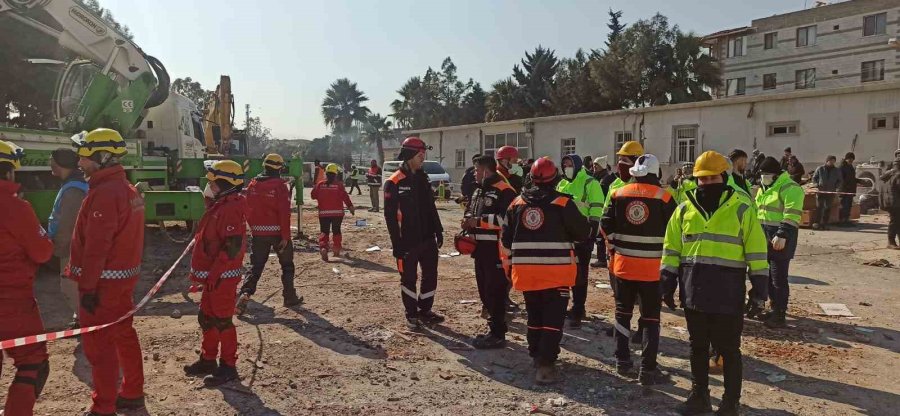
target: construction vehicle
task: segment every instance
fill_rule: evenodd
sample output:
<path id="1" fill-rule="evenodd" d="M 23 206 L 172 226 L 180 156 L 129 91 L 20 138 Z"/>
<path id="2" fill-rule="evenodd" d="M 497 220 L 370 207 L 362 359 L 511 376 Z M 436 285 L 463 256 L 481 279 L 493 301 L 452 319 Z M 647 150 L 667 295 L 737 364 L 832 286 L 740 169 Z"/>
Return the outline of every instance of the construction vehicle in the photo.
<path id="1" fill-rule="evenodd" d="M 147 222 L 199 220 L 205 208 L 200 192 L 186 191 L 191 186 L 202 187 L 205 183 L 204 160 L 215 153 L 233 150 L 230 111 L 223 111 L 226 103 L 219 100 L 219 121 L 211 122 L 211 130 L 218 130 L 222 147 L 212 152 L 208 145 L 207 133 L 204 129 L 204 118 L 190 99 L 169 91 L 169 75 L 160 61 L 144 52 L 130 40 L 75 0 L 0 0 L 0 17 L 12 19 L 58 41 L 60 46 L 77 54 L 80 58 L 67 62 L 57 62 L 61 67 L 54 91 L 54 118 L 57 128 L 50 130 L 36 130 L 0 126 L 0 139 L 14 142 L 25 150 L 22 172 L 16 178 L 23 186 L 25 198 L 30 201 L 40 219 L 47 220 L 60 184 L 49 172 L 49 157 L 51 150 L 72 145 L 70 135 L 104 126 L 119 131 L 127 141 L 128 155 L 121 161 L 130 178 L 144 193 Z M 247 178 L 262 171 L 262 160 L 248 158 L 246 142 L 238 152 L 228 152 L 228 158 L 243 164 Z M 302 175 L 302 160 L 295 159 L 288 162 L 288 176 L 298 180 Z M 229 82 L 216 89 L 227 94 L 228 103 L 232 102 Z M 302 192 L 297 192 L 297 204 L 302 206 Z M 221 139 L 223 132 L 227 132 L 225 142 Z M 222 114 L 229 118 L 225 123 Z"/>
<path id="2" fill-rule="evenodd" d="M 234 97 L 231 90 L 231 81 L 229 76 L 222 75 L 214 93 L 208 98 L 204 115 L 204 136 L 207 153 L 227 156 L 234 152 L 240 153 L 241 149 L 246 149 L 246 143 L 240 143 L 232 149 L 233 134 L 239 133 L 233 130 L 234 114 Z"/>

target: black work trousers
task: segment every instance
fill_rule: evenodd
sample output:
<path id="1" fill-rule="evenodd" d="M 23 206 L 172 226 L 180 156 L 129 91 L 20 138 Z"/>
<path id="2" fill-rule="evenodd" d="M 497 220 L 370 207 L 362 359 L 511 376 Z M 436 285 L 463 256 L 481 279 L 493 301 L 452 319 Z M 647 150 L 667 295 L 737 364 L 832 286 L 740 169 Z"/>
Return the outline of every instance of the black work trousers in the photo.
<path id="1" fill-rule="evenodd" d="M 840 195 L 840 209 L 839 216 L 840 222 L 845 223 L 850 222 L 850 217 L 854 195 Z"/>
<path id="2" fill-rule="evenodd" d="M 565 314 L 569 296 L 569 288 L 562 287 L 533 291 L 523 291 L 527 314 L 527 335 L 529 355 L 541 364 L 550 365 L 556 361 L 560 351 L 560 344 L 563 334 L 563 327 L 565 320 Z"/>
<path id="3" fill-rule="evenodd" d="M 293 252 L 292 243 L 289 239 L 287 245 L 282 251 L 278 252 L 278 246 L 282 240 L 280 236 L 252 236 L 250 243 L 250 255 L 251 269 L 241 288 L 241 293 L 252 295 L 256 292 L 258 282 L 267 262 L 269 254 L 273 251 L 276 253 L 282 270 L 281 278 L 284 296 L 297 294 L 294 286 L 295 268 L 293 257 Z"/>
<path id="4" fill-rule="evenodd" d="M 709 381 L 709 360 L 710 344 L 722 356 L 724 375 L 724 398 L 738 401 L 741 395 L 742 377 L 742 357 L 740 349 L 741 335 L 744 323 L 742 314 L 719 314 L 702 312 L 691 309 L 684 309 L 690 341 L 690 357 L 691 371 L 694 385 L 699 389 L 708 389 Z"/>
<path id="5" fill-rule="evenodd" d="M 607 263 L 607 259 L 606 246 L 605 238 L 599 237 L 596 241 L 596 254 L 598 261 L 600 265 L 606 267 Z"/>
<path id="6" fill-rule="evenodd" d="M 430 311 L 433 305 L 437 282 L 438 249 L 435 240 L 429 240 L 410 249 L 405 256 L 397 260 L 398 268 L 401 278 L 401 296 L 407 318 L 416 318 L 418 314 Z M 421 284 L 417 295 L 418 268 L 421 268 Z"/>
<path id="7" fill-rule="evenodd" d="M 898 240 L 900 240 L 900 203 L 898 206 L 890 208 L 889 211 L 888 240 L 889 244 L 898 244 Z"/>
<path id="8" fill-rule="evenodd" d="M 319 217 L 320 229 L 320 233 L 324 234 L 328 234 L 341 235 L 341 227 L 343 219 L 343 215 L 339 217 Z"/>
<path id="9" fill-rule="evenodd" d="M 831 206 L 834 194 L 828 194 L 818 193 L 816 196 L 816 215 L 813 222 L 823 226 L 827 225 L 830 217 L 831 210 Z"/>
<path id="10" fill-rule="evenodd" d="M 498 247 L 494 243 L 494 247 L 478 247 L 473 255 L 474 259 L 476 280 L 482 304 L 490 314 L 488 323 L 491 334 L 503 339 L 508 329 L 505 318 L 508 293 L 508 282 L 499 255 Z"/>
<path id="11" fill-rule="evenodd" d="M 641 370 L 654 370 L 657 366 L 657 355 L 659 347 L 660 333 L 660 318 L 661 306 L 659 301 L 653 301 L 660 299 L 661 288 L 659 281 L 640 281 L 630 280 L 614 277 L 616 284 L 615 298 L 616 302 L 615 325 L 616 350 L 615 355 L 619 363 L 627 365 L 631 364 L 629 344 L 632 335 L 630 328 L 634 307 L 639 295 L 644 301 L 640 302 L 639 330 L 642 334 Z"/>
<path id="12" fill-rule="evenodd" d="M 769 257 L 769 273 L 768 292 L 773 310 L 783 311 L 787 310 L 790 292 L 789 285 L 789 271 L 790 259 L 778 259 Z"/>
<path id="13" fill-rule="evenodd" d="M 589 241 L 575 243 L 575 250 L 577 258 L 577 269 L 576 282 L 572 289 L 572 303 L 571 314 L 573 318 L 583 319 L 585 316 L 585 307 L 588 288 L 588 277 L 592 251 L 593 251 L 593 241 Z"/>

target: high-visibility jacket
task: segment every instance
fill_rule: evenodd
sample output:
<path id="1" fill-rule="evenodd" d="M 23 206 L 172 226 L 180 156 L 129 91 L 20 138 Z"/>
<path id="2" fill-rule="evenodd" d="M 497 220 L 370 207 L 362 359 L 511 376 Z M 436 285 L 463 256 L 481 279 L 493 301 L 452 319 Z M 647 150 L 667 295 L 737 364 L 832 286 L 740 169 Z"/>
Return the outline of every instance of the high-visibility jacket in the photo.
<path id="1" fill-rule="evenodd" d="M 53 246 L 47 234 L 40 224 L 30 204 L 16 195 L 20 187 L 17 183 L 0 179 L 0 205 L 4 210 L 4 215 L 0 216 L 0 300 L 11 299 L 34 299 L 33 283 L 38 266 L 50 259 L 53 253 Z"/>
<path id="2" fill-rule="evenodd" d="M 609 189 L 608 195 L 612 194 L 612 192 L 627 185 L 630 182 L 623 181 L 620 177 L 616 177 L 614 181 L 610 184 Z M 603 208 L 603 212 L 605 212 L 610 202 L 610 198 L 606 198 L 604 202 Z"/>
<path id="3" fill-rule="evenodd" d="M 252 236 L 280 236 L 282 240 L 290 240 L 290 219 L 291 215 L 290 204 L 290 193 L 285 182 L 281 177 L 260 175 L 252 180 L 245 190 L 246 200 L 250 210 L 248 221 Z"/>
<path id="4" fill-rule="evenodd" d="M 508 209 L 507 216 L 508 225 L 503 229 L 502 240 L 504 247 L 511 250 L 511 278 L 514 289 L 522 291 L 534 291 L 562 287 L 570 287 L 575 284 L 577 269 L 573 243 L 583 241 L 589 236 L 589 228 L 585 217 L 580 214 L 576 205 L 570 198 L 552 190 L 543 190 L 539 188 L 532 188 L 515 199 Z"/>
<path id="5" fill-rule="evenodd" d="M 687 201 L 687 193 L 688 193 L 698 188 L 697 183 L 695 178 L 688 179 L 683 179 L 675 191 L 675 198 L 677 203 L 680 204 Z"/>
<path id="6" fill-rule="evenodd" d="M 564 179 L 557 185 L 557 192 L 571 196 L 580 213 L 590 221 L 599 222 L 603 215 L 605 196 L 599 183 L 596 179 L 589 175 L 585 169 L 580 169 L 572 181 Z"/>
<path id="7" fill-rule="evenodd" d="M 192 281 L 204 284 L 214 285 L 221 279 L 235 279 L 240 280 L 243 274 L 243 261 L 246 250 L 246 222 L 249 209 L 245 197 L 236 193 L 217 198 L 203 215 L 198 226 L 198 230 L 194 238 L 195 244 L 192 254 L 190 277 Z M 226 239 L 231 237 L 241 237 L 241 245 L 239 253 L 233 258 L 229 258 L 225 249 Z"/>
<path id="8" fill-rule="evenodd" d="M 660 186 L 647 183 L 630 183 L 623 187 L 612 191 L 609 197 L 610 203 L 601 222 L 602 230 L 608 241 L 607 248 L 615 252 L 611 269 L 613 275 L 626 280 L 649 281 L 658 281 L 666 226 L 676 207 L 674 198 Z"/>
<path id="9" fill-rule="evenodd" d="M 680 299 L 684 307 L 707 313 L 739 314 L 743 311 L 746 294 L 745 280 L 748 268 L 755 297 L 763 300 L 767 298 L 768 269 L 766 236 L 753 213 L 749 201 L 731 188 L 725 187 L 719 206 L 710 216 L 695 199 L 696 191 L 687 193 L 688 201 L 679 205 L 668 224 L 664 241 L 661 272 L 665 293 L 672 293 L 680 284 Z"/>
<path id="10" fill-rule="evenodd" d="M 484 248 L 499 249 L 500 232 L 506 224 L 506 216 L 509 206 L 517 195 L 512 186 L 505 181 L 498 174 L 488 179 L 473 196 L 473 204 L 480 207 L 480 212 L 474 214 L 478 214 L 479 225 L 471 232 L 478 244 L 476 251 Z"/>
<path id="11" fill-rule="evenodd" d="M 78 282 L 79 290 L 83 292 L 93 292 L 98 286 L 124 284 L 130 284 L 138 278 L 142 261 L 144 233 L 144 200 L 135 188 L 128 180 L 124 169 L 120 164 L 95 172 L 88 178 L 89 188 L 78 215 L 71 243 L 70 261 L 65 275 Z"/>
<path id="12" fill-rule="evenodd" d="M 727 185 L 744 194 L 752 199 L 752 194 L 750 193 L 752 190 L 752 186 L 748 180 L 744 177 L 732 173 L 728 175 Z"/>
<path id="13" fill-rule="evenodd" d="M 785 225 L 798 228 L 801 219 L 803 202 L 805 195 L 801 187 L 791 179 L 787 173 L 782 172 L 775 180 L 771 186 L 761 186 L 758 190 L 756 196 L 757 214 L 759 221 L 762 225 L 778 227 Z"/>
<path id="14" fill-rule="evenodd" d="M 352 203 L 344 185 L 342 182 L 336 180 L 331 183 L 324 181 L 317 183 L 311 192 L 311 198 L 318 201 L 318 215 L 321 218 L 336 217 L 344 217 L 344 205 L 348 208 L 353 207 Z"/>

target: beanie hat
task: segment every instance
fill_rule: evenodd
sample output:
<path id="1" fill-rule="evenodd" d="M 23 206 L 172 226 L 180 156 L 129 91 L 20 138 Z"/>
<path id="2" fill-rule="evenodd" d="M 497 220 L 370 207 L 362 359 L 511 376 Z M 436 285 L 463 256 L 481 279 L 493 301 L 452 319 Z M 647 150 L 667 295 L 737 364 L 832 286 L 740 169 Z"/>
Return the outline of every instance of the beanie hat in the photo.
<path id="1" fill-rule="evenodd" d="M 59 148 L 51 152 L 51 157 L 55 162 L 55 163 L 61 167 L 69 169 L 76 169 L 78 166 L 78 161 L 79 157 L 73 149 L 69 148 Z"/>
<path id="2" fill-rule="evenodd" d="M 760 170 L 762 173 L 773 174 L 778 174 L 782 172 L 780 164 L 775 158 L 770 156 L 766 157 L 760 165 Z"/>

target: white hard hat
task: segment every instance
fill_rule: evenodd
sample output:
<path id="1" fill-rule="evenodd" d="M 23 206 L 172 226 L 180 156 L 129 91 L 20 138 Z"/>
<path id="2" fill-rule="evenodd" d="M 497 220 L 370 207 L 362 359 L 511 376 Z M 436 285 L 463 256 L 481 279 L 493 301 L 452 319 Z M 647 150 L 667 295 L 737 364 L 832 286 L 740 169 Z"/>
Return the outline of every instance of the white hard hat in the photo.
<path id="1" fill-rule="evenodd" d="M 653 154 L 645 154 L 638 157 L 634 166 L 628 169 L 632 176 L 637 177 L 642 177 L 650 174 L 659 175 L 659 161 Z"/>

